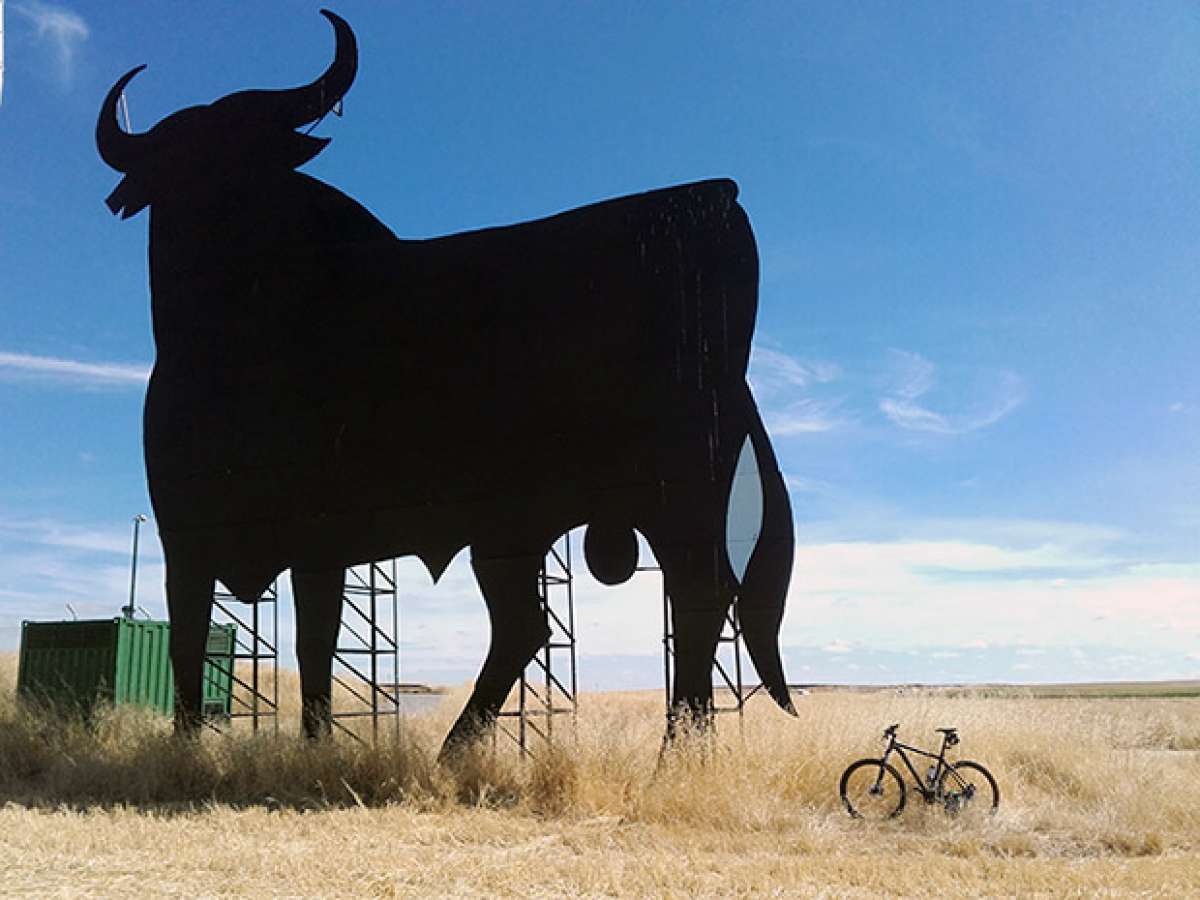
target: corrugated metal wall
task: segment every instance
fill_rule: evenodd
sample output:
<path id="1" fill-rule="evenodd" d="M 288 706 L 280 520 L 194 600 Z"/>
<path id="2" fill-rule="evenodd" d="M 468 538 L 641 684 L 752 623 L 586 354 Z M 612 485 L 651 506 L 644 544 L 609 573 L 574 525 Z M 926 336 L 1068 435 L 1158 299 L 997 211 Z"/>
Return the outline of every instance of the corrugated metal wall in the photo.
<path id="1" fill-rule="evenodd" d="M 174 683 L 169 654 L 169 623 L 164 621 L 118 619 L 23 623 L 17 688 L 21 696 L 55 705 L 65 712 L 89 713 L 97 701 L 148 706 L 168 715 L 173 711 Z M 204 709 L 227 715 L 230 709 L 236 626 L 222 624 L 210 630 L 208 652 L 218 659 L 206 664 L 204 682 Z"/>

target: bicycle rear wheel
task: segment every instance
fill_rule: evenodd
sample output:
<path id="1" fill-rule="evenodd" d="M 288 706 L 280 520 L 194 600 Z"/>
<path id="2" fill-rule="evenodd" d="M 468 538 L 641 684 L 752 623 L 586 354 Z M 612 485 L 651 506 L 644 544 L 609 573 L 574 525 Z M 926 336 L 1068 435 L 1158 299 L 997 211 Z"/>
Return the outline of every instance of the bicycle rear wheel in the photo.
<path id="1" fill-rule="evenodd" d="M 961 761 L 947 767 L 940 778 L 940 792 L 947 811 L 959 817 L 981 817 L 993 814 L 999 806 L 1000 794 L 996 781 L 984 766 L 972 761 Z"/>
<path id="2" fill-rule="evenodd" d="M 861 759 L 851 764 L 842 775 L 839 786 L 839 792 L 843 803 L 851 816 L 872 821 L 880 821 L 892 818 L 899 814 L 905 805 L 906 789 L 902 778 L 895 768 L 880 759 Z"/>

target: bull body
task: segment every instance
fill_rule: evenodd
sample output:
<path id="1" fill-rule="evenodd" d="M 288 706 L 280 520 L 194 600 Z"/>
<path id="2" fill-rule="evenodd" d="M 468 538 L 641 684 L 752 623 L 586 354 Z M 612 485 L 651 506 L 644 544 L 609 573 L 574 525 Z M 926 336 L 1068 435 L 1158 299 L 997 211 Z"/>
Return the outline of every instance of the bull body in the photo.
<path id="1" fill-rule="evenodd" d="M 781 477 L 745 378 L 756 309 L 758 264 L 753 235 L 732 181 L 709 181 L 612 200 L 536 221 L 429 240 L 400 240 L 366 209 L 334 188 L 292 170 L 295 151 L 284 165 L 227 165 L 200 190 L 187 179 L 128 175 L 109 201 L 115 212 L 150 205 L 150 276 L 157 357 L 145 406 L 145 453 L 151 496 L 164 547 L 182 728 L 194 720 L 201 642 L 215 578 L 250 602 L 284 569 L 292 569 L 307 729 L 314 734 L 328 727 L 329 660 L 339 621 L 341 575 L 346 566 L 415 553 L 437 578 L 454 555 L 468 545 L 493 625 L 492 647 L 471 700 L 447 742 L 464 741 L 489 721 L 547 630 L 536 596 L 536 573 L 551 542 L 571 527 L 589 525 L 589 564 L 618 581 L 632 570 L 626 553 L 634 528 L 643 532 L 662 566 L 674 607 L 677 650 L 676 702 L 700 714 L 712 703 L 709 669 L 726 608 L 738 593 L 750 652 L 774 698 L 790 706 L 775 643 L 791 561 L 791 517 Z M 762 479 L 763 530 L 744 574 L 732 572 L 725 544 L 726 509 L 740 449 L 749 442 Z M 327 13 L 338 32 L 338 59 L 354 49 L 346 23 Z M 238 109 L 249 92 L 219 102 Z"/>

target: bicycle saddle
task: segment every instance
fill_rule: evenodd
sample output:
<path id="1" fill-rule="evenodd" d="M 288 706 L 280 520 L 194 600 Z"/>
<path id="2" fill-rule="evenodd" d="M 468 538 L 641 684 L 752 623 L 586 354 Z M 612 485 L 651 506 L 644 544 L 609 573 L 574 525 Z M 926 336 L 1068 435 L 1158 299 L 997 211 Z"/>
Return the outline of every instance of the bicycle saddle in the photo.
<path id="1" fill-rule="evenodd" d="M 946 746 L 951 747 L 956 746 L 960 741 L 956 728 L 939 728 L 935 730 L 943 734 Z"/>

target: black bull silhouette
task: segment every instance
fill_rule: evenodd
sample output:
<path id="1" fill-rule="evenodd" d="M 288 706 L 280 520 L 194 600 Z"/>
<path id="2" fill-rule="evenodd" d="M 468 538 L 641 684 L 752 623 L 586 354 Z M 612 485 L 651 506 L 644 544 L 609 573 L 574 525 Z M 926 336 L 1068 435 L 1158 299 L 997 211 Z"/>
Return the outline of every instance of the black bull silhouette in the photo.
<path id="1" fill-rule="evenodd" d="M 349 89 L 357 68 L 356 38 L 342 18 L 323 10 L 336 32 L 336 58 L 320 79 L 289 91 L 245 91 L 173 114 L 142 135 L 123 132 L 116 119 L 116 101 L 141 66 L 118 80 L 103 102 L 96 133 L 100 156 L 125 176 L 106 202 L 126 218 L 150 206 L 150 275 L 157 358 L 145 400 L 144 437 L 149 486 L 165 554 L 178 730 L 191 731 L 199 721 L 202 663 L 215 578 L 250 602 L 284 569 L 292 569 L 305 731 L 314 736 L 329 730 L 331 659 L 339 627 L 344 568 L 376 559 L 415 553 L 437 579 L 453 556 L 465 546 L 489 612 L 492 641 L 472 696 L 446 740 L 450 749 L 489 726 L 514 682 L 548 632 L 536 589 L 539 567 L 554 539 L 585 523 L 585 557 L 599 580 L 617 584 L 633 574 L 640 529 L 662 567 L 672 606 L 677 664 L 672 696 L 676 710 L 703 718 L 712 705 L 711 667 L 724 616 L 736 594 L 747 647 L 769 693 L 784 709 L 792 710 L 777 643 L 794 550 L 790 506 L 778 465 L 745 378 L 757 302 L 758 262 L 753 235 L 732 181 L 711 181 L 615 199 L 533 222 L 427 240 L 400 240 L 355 200 L 295 170 L 329 143 L 294 130 L 323 118 Z M 726 526 L 735 469 L 748 458 L 762 518 L 748 562 L 731 563 Z"/>

